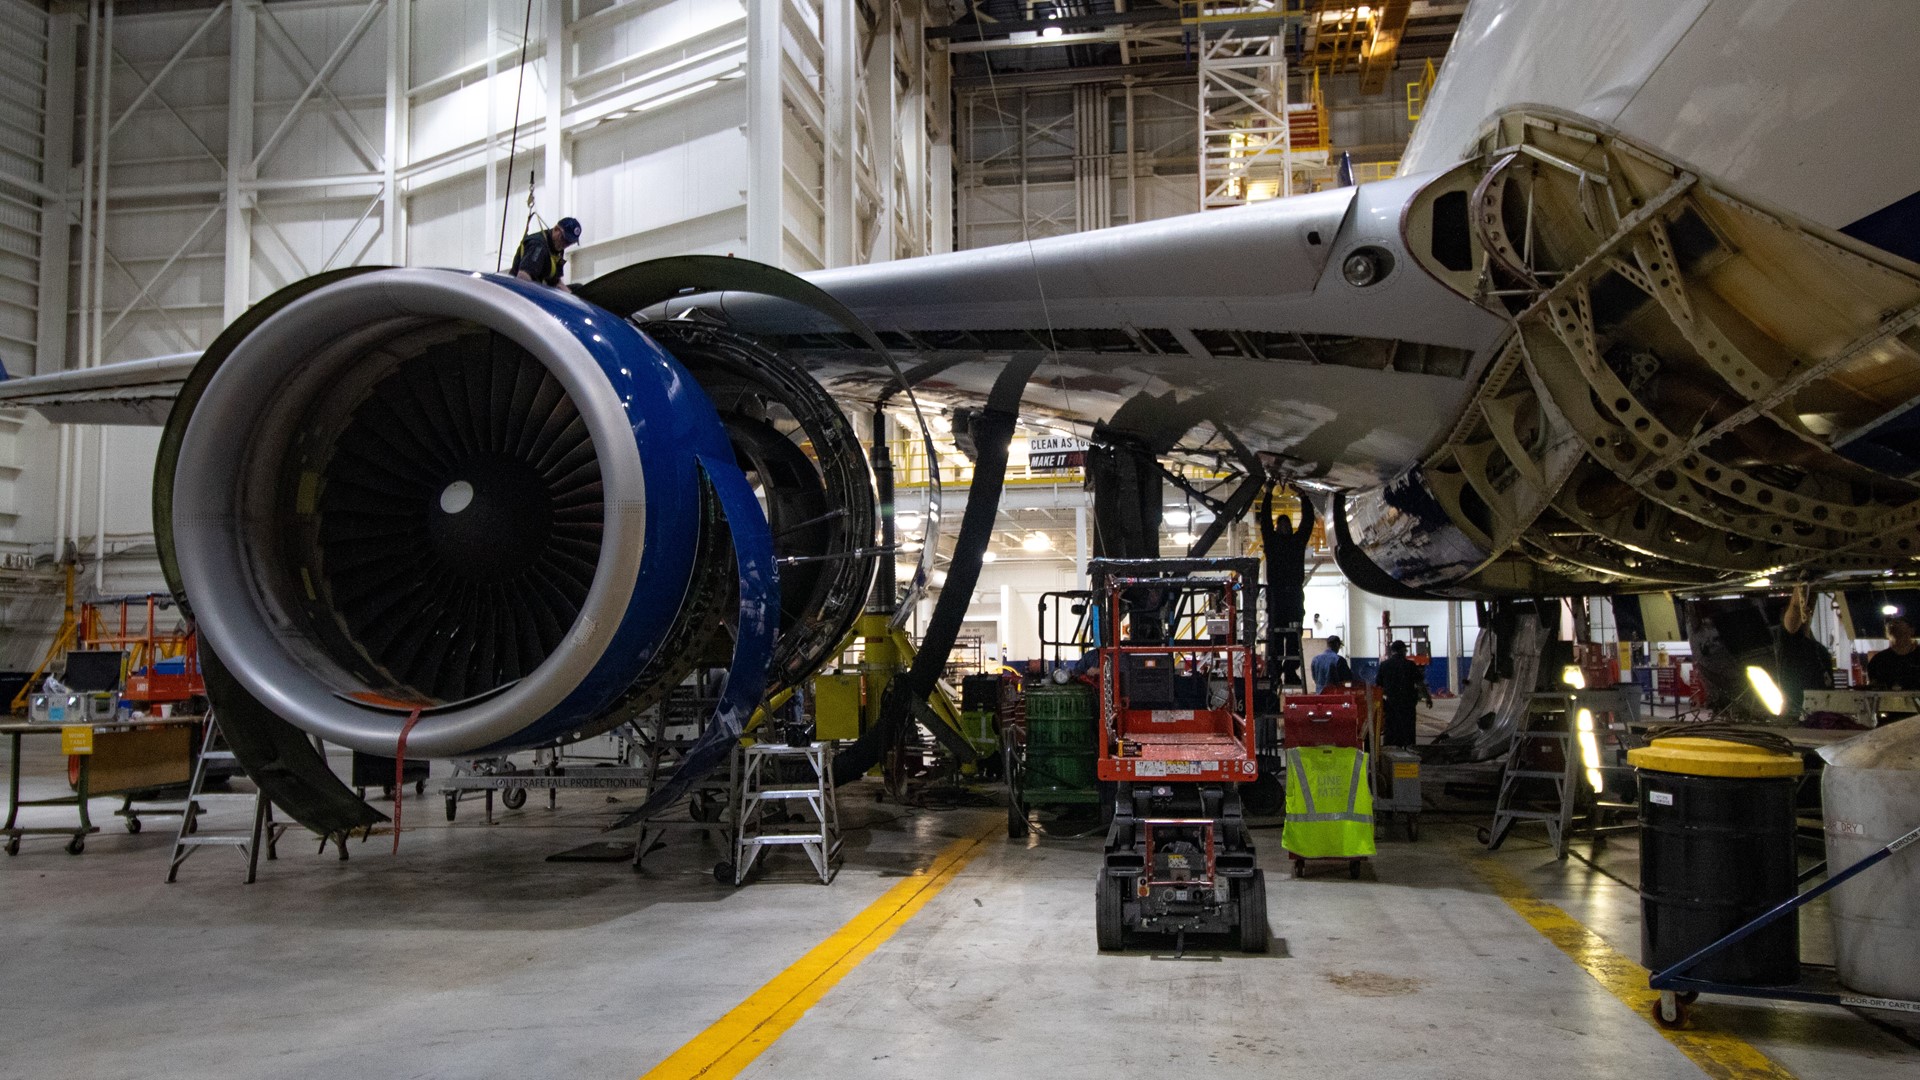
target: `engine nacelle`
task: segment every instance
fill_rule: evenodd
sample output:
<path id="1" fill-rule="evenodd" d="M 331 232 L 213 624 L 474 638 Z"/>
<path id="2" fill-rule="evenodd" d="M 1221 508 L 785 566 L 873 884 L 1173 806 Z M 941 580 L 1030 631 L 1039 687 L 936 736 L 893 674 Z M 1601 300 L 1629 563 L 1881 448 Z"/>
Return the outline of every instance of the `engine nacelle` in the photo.
<path id="1" fill-rule="evenodd" d="M 770 656 L 779 607 L 771 531 L 723 419 L 690 370 L 633 323 L 567 294 L 496 275 L 427 269 L 381 269 L 343 277 L 261 305 L 210 350 L 170 418 L 167 440 L 178 452 L 161 476 L 161 551 L 206 643 L 241 685 L 271 711 L 309 733 L 364 752 L 392 755 L 408 717 L 418 710 L 406 752 L 421 756 L 467 756 L 570 741 L 612 728 L 680 679 L 695 660 L 717 653 L 761 670 L 800 671 L 806 658 Z M 870 493 L 833 543 L 858 548 L 872 519 Z"/>

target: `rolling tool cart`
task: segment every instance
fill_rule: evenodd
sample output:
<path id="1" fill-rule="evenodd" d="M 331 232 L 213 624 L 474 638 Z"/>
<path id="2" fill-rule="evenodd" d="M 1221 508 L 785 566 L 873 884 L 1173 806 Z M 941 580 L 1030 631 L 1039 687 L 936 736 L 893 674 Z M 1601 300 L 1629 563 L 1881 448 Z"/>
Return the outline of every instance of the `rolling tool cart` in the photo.
<path id="1" fill-rule="evenodd" d="M 1123 949 L 1134 933 L 1172 934 L 1181 952 L 1188 932 L 1231 934 L 1240 949 L 1259 954 L 1269 947 L 1264 882 L 1243 817 L 1239 787 L 1258 775 L 1252 717 L 1255 625 L 1252 598 L 1260 564 L 1250 557 L 1225 559 L 1095 560 L 1090 566 L 1099 618 L 1098 661 L 1099 779 L 1114 783 L 1113 816 L 1096 885 L 1096 936 L 1101 950 Z"/>
<path id="2" fill-rule="evenodd" d="M 1283 738 L 1286 749 L 1286 815 L 1281 844 L 1291 858 L 1294 877 L 1304 877 L 1311 862 L 1345 863 L 1350 877 L 1358 878 L 1361 866 L 1375 853 L 1373 808 L 1366 742 L 1369 725 L 1369 698 L 1365 686 L 1323 694 L 1291 696 L 1283 703 Z"/>

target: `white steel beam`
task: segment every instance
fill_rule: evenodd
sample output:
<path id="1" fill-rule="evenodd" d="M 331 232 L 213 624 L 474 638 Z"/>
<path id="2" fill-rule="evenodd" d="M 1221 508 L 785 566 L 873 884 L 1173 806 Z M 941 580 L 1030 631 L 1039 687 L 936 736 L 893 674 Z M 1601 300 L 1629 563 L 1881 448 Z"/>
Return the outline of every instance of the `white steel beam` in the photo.
<path id="1" fill-rule="evenodd" d="M 256 84 L 257 42 L 257 7 L 254 0 L 239 0 L 231 11 L 230 32 L 228 99 L 229 110 L 226 185 L 224 196 L 225 220 L 224 319 L 230 323 L 246 310 L 251 300 L 251 194 L 242 190 L 242 182 L 253 178 L 253 108 Z"/>
<path id="2" fill-rule="evenodd" d="M 546 0 L 542 13 L 543 37 L 545 41 L 542 68 L 545 82 L 543 200 L 550 223 L 570 213 L 565 201 L 571 188 L 566 161 L 566 131 L 563 125 L 566 98 L 568 49 L 565 16 L 566 0 Z"/>
<path id="3" fill-rule="evenodd" d="M 68 304 L 70 292 L 71 226 L 73 214 L 69 192 L 75 112 L 76 51 L 78 36 L 78 17 L 70 6 L 53 11 L 48 20 L 46 97 L 44 102 L 42 183 L 49 193 L 40 204 L 39 280 L 37 292 L 35 374 L 50 374 L 64 369 L 67 359 Z"/>
<path id="4" fill-rule="evenodd" d="M 857 222 L 855 211 L 855 63 L 854 0 L 824 0 L 823 40 L 824 64 L 825 130 L 823 134 L 824 188 L 825 264 L 831 268 L 853 263 Z"/>
<path id="5" fill-rule="evenodd" d="M 407 145 L 407 126 L 411 105 L 408 87 L 410 80 L 410 24 L 412 16 L 412 0 L 391 0 L 387 9 L 386 103 L 382 169 L 382 235 L 386 242 L 385 260 L 390 265 L 406 265 L 404 201 L 397 172 L 400 158 Z"/>
<path id="6" fill-rule="evenodd" d="M 748 146 L 748 173 L 745 187 L 747 215 L 747 257 L 776 266 L 783 265 L 784 201 L 783 143 L 784 121 L 782 80 L 781 19 L 783 0 L 748 0 L 747 120 L 745 130 Z"/>

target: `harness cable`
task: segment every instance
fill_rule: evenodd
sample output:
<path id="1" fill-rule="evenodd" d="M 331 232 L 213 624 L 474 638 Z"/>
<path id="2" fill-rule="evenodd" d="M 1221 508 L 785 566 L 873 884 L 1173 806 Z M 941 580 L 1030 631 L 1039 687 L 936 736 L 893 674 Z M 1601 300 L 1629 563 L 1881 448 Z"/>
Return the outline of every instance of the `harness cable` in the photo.
<path id="1" fill-rule="evenodd" d="M 504 193 L 496 255 L 496 273 L 501 272 L 504 259 L 504 239 L 506 230 L 507 210 L 511 200 L 511 178 L 517 152 L 517 143 L 530 38 L 531 16 L 534 0 L 528 0 L 523 24 L 522 43 L 517 80 L 512 132 L 506 171 L 509 189 Z M 528 197 L 529 225 L 536 215 L 533 210 L 534 194 L 533 175 L 530 170 Z M 546 48 L 556 48 L 556 43 L 548 41 Z"/>

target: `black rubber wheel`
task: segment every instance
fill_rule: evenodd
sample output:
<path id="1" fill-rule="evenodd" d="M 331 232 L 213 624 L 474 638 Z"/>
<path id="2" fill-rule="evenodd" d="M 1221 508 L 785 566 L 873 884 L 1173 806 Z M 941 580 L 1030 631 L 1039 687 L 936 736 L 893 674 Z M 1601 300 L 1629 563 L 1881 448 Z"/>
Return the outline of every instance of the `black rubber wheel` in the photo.
<path id="1" fill-rule="evenodd" d="M 1480 827 L 1476 833 L 1476 839 L 1482 846 L 1486 846 L 1490 845 L 1491 837 L 1491 830 L 1487 827 Z"/>
<path id="2" fill-rule="evenodd" d="M 125 825 L 126 831 L 130 834 L 137 834 L 141 832 L 142 827 L 142 823 L 139 818 L 130 816 L 125 819 Z"/>
<path id="3" fill-rule="evenodd" d="M 501 793 L 502 805 L 509 810 L 516 810 L 522 808 L 527 800 L 527 792 L 525 788 L 504 788 Z"/>
<path id="4" fill-rule="evenodd" d="M 20 849 L 21 843 L 19 837 L 15 836 L 8 839 L 5 846 L 7 856 L 16 856 Z"/>
<path id="5" fill-rule="evenodd" d="M 1009 839 L 1024 839 L 1030 834 L 1031 828 L 1025 808 L 1016 802 L 1010 802 L 1008 808 L 1008 826 L 1007 831 Z"/>
<path id="6" fill-rule="evenodd" d="M 713 875 L 717 883 L 732 887 L 738 884 L 735 879 L 735 869 L 732 863 L 727 861 L 722 861 L 715 864 L 713 871 Z"/>
<path id="7" fill-rule="evenodd" d="M 416 796 L 420 796 L 424 795 L 425 787 L 425 778 L 416 780 L 414 785 Z"/>
<path id="8" fill-rule="evenodd" d="M 382 797 L 390 802 L 394 798 L 395 788 L 391 785 L 382 785 Z"/>
<path id="9" fill-rule="evenodd" d="M 455 821 L 457 813 L 458 794 L 449 792 L 445 798 L 445 810 L 446 820 L 450 822 Z"/>
<path id="10" fill-rule="evenodd" d="M 67 843 L 66 848 L 67 853 L 76 857 L 84 852 L 85 845 L 84 837 L 76 835 Z"/>
<path id="11" fill-rule="evenodd" d="M 1270 934 L 1264 885 L 1264 871 L 1257 869 L 1240 890 L 1239 905 L 1238 936 L 1241 950 L 1251 954 L 1264 954 L 1269 951 Z"/>
<path id="12" fill-rule="evenodd" d="M 1123 880 L 1102 868 L 1096 880 L 1096 935 L 1098 947 L 1101 951 L 1119 951 L 1125 948 Z"/>

